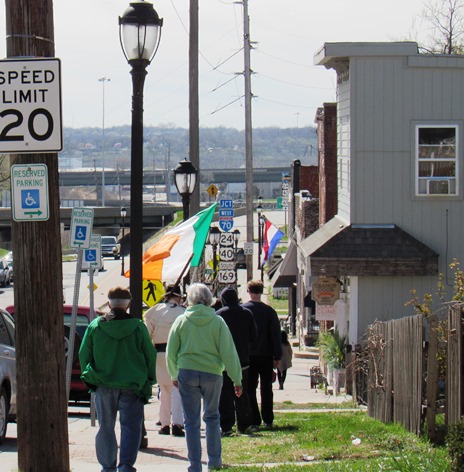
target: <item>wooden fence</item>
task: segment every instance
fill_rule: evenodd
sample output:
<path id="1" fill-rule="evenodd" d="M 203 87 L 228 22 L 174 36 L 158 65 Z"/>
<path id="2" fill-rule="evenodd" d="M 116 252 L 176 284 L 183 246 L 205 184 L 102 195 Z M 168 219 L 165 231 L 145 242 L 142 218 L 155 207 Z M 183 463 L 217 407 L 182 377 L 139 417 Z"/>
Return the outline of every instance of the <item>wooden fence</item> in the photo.
<path id="1" fill-rule="evenodd" d="M 464 305 L 455 305 L 449 309 L 447 324 L 441 323 L 435 315 L 428 318 L 420 315 L 384 322 L 377 322 L 369 327 L 367 341 L 350 355 L 349 369 L 352 369 L 353 393 L 359 402 L 364 400 L 360 396 L 367 383 L 367 397 L 368 415 L 387 423 L 393 422 L 402 424 L 408 430 L 418 435 L 422 433 L 425 422 L 427 426 L 427 434 L 430 439 L 436 438 L 438 433 L 436 422 L 437 413 L 445 413 L 445 426 L 459 422 L 464 412 L 464 344 L 463 339 Z"/>

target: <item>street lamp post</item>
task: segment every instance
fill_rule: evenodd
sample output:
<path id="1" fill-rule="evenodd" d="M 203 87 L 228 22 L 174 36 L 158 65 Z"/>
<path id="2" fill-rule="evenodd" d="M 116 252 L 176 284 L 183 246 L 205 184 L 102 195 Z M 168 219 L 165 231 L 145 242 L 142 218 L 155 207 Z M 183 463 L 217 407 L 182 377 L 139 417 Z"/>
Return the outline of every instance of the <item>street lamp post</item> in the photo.
<path id="1" fill-rule="evenodd" d="M 193 163 L 185 158 L 185 159 L 178 164 L 174 170 L 174 179 L 177 190 L 182 199 L 183 211 L 183 221 L 187 220 L 190 216 L 190 199 L 195 188 L 197 177 L 197 170 Z"/>
<path id="2" fill-rule="evenodd" d="M 131 211 L 130 228 L 130 289 L 133 297 L 130 310 L 133 316 L 142 318 L 142 266 L 143 244 L 143 190 L 142 186 L 143 176 L 143 90 L 147 67 L 153 58 L 157 50 L 163 21 L 159 17 L 152 4 L 141 0 L 132 1 L 121 17 L 119 17 L 119 30 L 120 40 L 123 52 L 131 68 L 133 90 L 132 99 L 131 148 L 131 178 L 130 207 Z"/>
<path id="3" fill-rule="evenodd" d="M 217 293 L 217 286 L 216 282 L 217 274 L 217 247 L 219 243 L 220 239 L 220 235 L 221 233 L 218 227 L 212 225 L 208 236 L 208 240 L 209 244 L 211 244 L 213 252 L 213 281 L 212 292 L 215 297 Z"/>
<path id="4" fill-rule="evenodd" d="M 262 242 L 262 238 L 261 229 L 260 222 L 261 224 L 262 206 L 262 200 L 263 200 L 261 196 L 260 196 L 256 199 L 258 200 L 258 204 L 256 209 L 258 217 L 258 266 L 257 266 L 260 271 L 261 267 L 261 262 Z"/>
<path id="5" fill-rule="evenodd" d="M 121 264 L 121 274 L 123 277 L 125 273 L 124 260 L 124 246 L 123 248 L 124 243 L 125 231 L 125 219 L 127 215 L 127 212 L 125 207 L 121 207 L 120 211 L 120 215 L 122 220 L 122 229 L 121 250 L 121 259 L 122 257 Z"/>

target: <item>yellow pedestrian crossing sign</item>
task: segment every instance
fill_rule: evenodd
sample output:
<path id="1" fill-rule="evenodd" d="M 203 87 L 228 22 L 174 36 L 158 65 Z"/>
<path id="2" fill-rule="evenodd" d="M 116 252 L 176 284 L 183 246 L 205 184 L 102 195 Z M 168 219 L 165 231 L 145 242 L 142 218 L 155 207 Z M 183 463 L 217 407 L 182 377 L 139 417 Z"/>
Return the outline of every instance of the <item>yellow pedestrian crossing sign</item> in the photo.
<path id="1" fill-rule="evenodd" d="M 142 289 L 142 299 L 147 306 L 152 307 L 162 299 L 164 295 L 165 291 L 162 281 L 158 280 L 143 280 Z"/>
<path id="2" fill-rule="evenodd" d="M 207 192 L 210 196 L 211 197 L 215 197 L 217 195 L 218 191 L 218 189 L 216 185 L 212 184 L 207 188 Z"/>

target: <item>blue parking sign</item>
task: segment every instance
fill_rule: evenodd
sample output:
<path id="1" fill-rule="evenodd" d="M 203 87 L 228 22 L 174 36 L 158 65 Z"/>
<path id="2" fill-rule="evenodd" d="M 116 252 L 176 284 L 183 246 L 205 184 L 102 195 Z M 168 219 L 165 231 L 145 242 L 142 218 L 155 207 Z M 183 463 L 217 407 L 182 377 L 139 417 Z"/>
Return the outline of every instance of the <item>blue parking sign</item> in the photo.
<path id="1" fill-rule="evenodd" d="M 75 228 L 75 232 L 74 239 L 77 241 L 84 241 L 86 238 L 87 231 L 87 227 L 85 226 L 76 226 Z"/>
<path id="2" fill-rule="evenodd" d="M 40 208 L 40 195 L 38 189 L 29 189 L 25 190 L 21 190 L 21 205 L 22 209 L 31 209 Z"/>

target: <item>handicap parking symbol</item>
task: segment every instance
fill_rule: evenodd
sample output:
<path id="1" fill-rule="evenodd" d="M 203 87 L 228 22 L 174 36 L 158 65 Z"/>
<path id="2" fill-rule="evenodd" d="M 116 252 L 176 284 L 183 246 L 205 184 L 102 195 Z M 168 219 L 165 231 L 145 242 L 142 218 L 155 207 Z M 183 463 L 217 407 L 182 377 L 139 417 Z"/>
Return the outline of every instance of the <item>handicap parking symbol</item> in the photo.
<path id="1" fill-rule="evenodd" d="M 89 249 L 85 251 L 85 261 L 90 262 L 94 262 L 96 261 L 97 251 L 94 249 Z"/>
<path id="2" fill-rule="evenodd" d="M 40 208 L 40 195 L 38 189 L 29 189 L 25 190 L 21 190 L 21 205 L 22 209 L 33 209 Z"/>
<path id="3" fill-rule="evenodd" d="M 86 238 L 87 228 L 86 226 L 76 226 L 75 229 L 75 235 L 74 239 L 77 241 L 85 241 Z"/>

